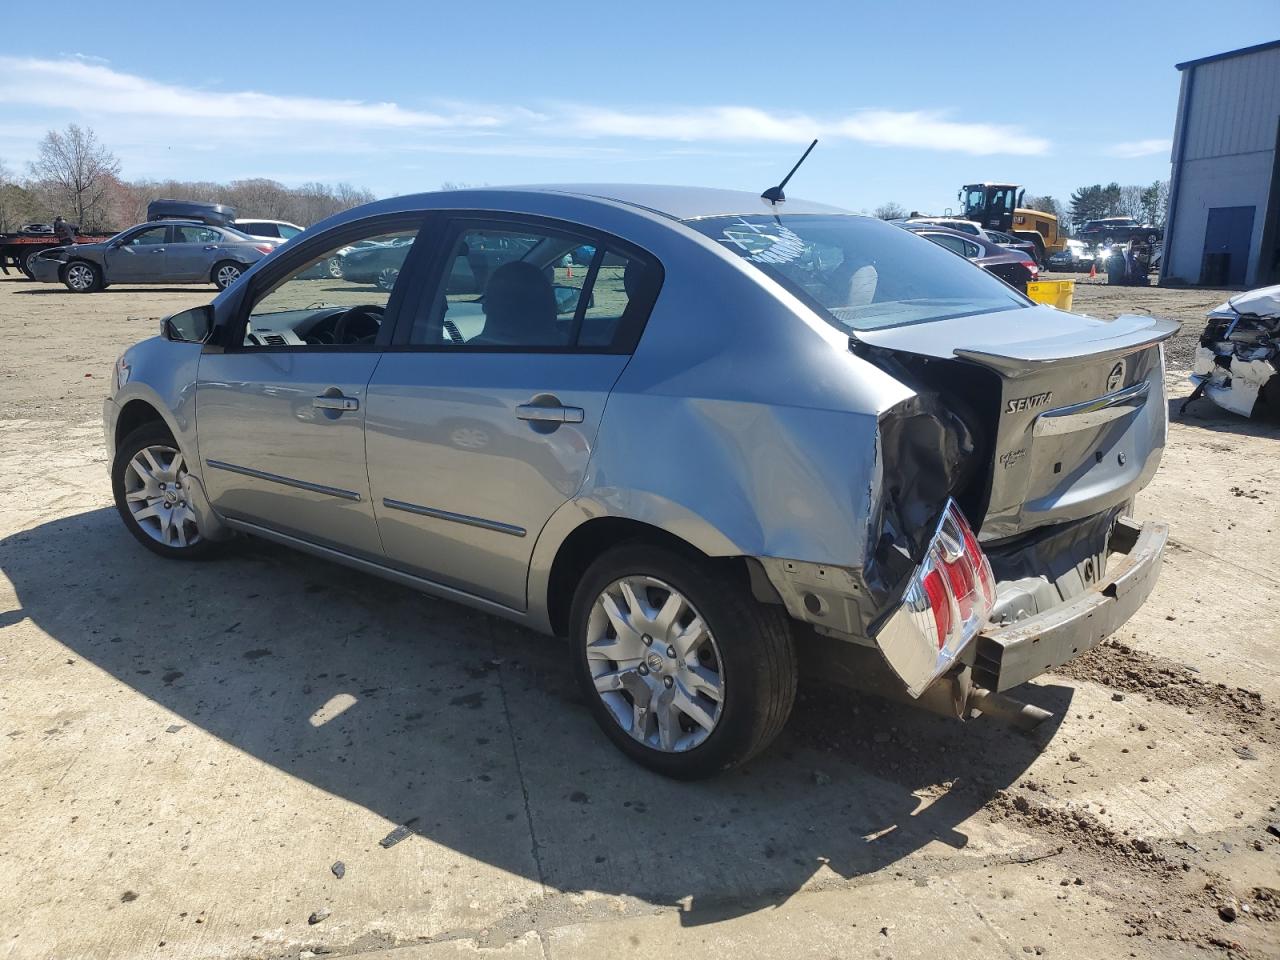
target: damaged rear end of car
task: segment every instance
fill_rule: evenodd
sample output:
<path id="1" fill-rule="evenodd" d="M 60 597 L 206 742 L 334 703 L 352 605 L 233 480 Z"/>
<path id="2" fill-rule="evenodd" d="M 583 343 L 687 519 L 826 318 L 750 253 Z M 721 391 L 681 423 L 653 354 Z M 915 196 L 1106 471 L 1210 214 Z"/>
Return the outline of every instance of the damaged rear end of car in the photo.
<path id="1" fill-rule="evenodd" d="M 1048 715 L 1004 696 L 1009 690 L 1092 648 L 1132 616 L 1155 586 L 1168 530 L 1162 523 L 1137 523 L 1129 517 L 1134 496 L 1151 480 L 1168 436 L 1162 341 L 1177 331 L 1176 323 L 1131 315 L 1105 322 L 1036 306 L 962 262 L 950 290 L 931 288 L 897 266 L 891 240 L 855 218 L 741 218 L 723 228 L 724 240 L 848 336 L 848 349 L 910 389 L 911 395 L 879 413 L 863 563 L 838 570 L 791 560 L 758 557 L 771 586 L 792 617 L 813 629 L 803 651 L 811 674 L 962 718 L 979 711 L 1030 725 Z"/>

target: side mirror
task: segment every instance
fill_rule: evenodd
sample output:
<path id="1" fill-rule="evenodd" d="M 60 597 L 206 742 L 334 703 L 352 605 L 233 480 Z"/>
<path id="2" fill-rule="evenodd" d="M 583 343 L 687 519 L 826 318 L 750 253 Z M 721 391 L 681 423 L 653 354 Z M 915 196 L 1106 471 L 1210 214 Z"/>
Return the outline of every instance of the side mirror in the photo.
<path id="1" fill-rule="evenodd" d="M 206 304 L 177 313 L 165 318 L 162 322 L 161 333 L 165 339 L 175 342 L 203 343 L 207 340 L 213 328 L 213 311 L 211 305 Z"/>

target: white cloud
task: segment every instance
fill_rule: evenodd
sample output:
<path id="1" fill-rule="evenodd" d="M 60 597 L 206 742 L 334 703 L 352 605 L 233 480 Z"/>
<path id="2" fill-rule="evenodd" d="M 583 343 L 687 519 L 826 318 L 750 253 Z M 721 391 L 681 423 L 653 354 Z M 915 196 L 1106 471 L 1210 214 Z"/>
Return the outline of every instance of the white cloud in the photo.
<path id="1" fill-rule="evenodd" d="M 27 58 L 0 57 L 0 102 L 110 114 L 213 120 L 254 120 L 319 123 L 370 128 L 482 128 L 500 125 L 503 118 L 481 113 L 440 114 L 405 109 L 394 103 L 274 95 L 248 91 L 221 92 L 161 83 L 80 59 L 56 61 Z"/>
<path id="2" fill-rule="evenodd" d="M 662 112 L 632 112 L 580 106 L 565 108 L 566 118 L 571 120 L 571 130 L 582 135 L 627 137 L 689 141 L 770 141 L 802 143 L 815 137 L 851 140 L 876 145 L 952 151 L 978 155 L 1000 154 L 1037 155 L 1047 153 L 1050 143 L 1014 126 L 950 121 L 936 111 L 861 110 L 843 117 L 817 118 L 802 114 L 773 114 L 753 107 L 729 106 Z"/>
<path id="3" fill-rule="evenodd" d="M 1130 159 L 1162 154 L 1167 154 L 1171 151 L 1172 143 L 1169 139 L 1156 138 L 1136 141 L 1121 142 L 1108 147 L 1105 152 L 1109 155 L 1120 158 Z"/>
<path id="4" fill-rule="evenodd" d="M 113 137 L 136 150 L 192 144 L 245 143 L 251 135 L 256 143 L 324 140 L 333 151 L 408 150 L 557 157 L 621 150 L 614 146 L 584 146 L 582 140 L 633 139 L 691 144 L 805 143 L 813 137 L 881 146 L 975 154 L 1040 155 L 1049 151 L 1051 143 L 1014 125 L 953 121 L 940 111 L 863 109 L 836 116 L 814 116 L 793 112 L 768 112 L 755 107 L 730 106 L 632 111 L 569 103 L 532 106 L 438 100 L 431 109 L 413 109 L 391 102 L 271 94 L 247 90 L 220 91 L 164 82 L 120 71 L 88 55 L 76 54 L 57 59 L 0 56 L 0 103 L 26 108 L 27 117 L 56 111 L 92 122 L 104 138 Z"/>

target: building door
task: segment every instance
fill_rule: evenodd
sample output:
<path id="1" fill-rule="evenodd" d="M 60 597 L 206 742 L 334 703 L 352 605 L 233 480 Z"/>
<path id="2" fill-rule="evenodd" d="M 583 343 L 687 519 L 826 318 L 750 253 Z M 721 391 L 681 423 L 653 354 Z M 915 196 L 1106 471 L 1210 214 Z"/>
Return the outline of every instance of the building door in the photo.
<path id="1" fill-rule="evenodd" d="M 1210 208 L 1206 228 L 1200 284 L 1210 286 L 1241 286 L 1245 284 L 1255 213 L 1255 206 Z"/>

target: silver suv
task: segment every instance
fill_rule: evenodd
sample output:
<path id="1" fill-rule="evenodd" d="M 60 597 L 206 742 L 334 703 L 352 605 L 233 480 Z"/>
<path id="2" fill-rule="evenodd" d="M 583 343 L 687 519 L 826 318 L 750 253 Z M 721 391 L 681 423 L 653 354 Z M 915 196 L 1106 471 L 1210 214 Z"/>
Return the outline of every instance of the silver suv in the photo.
<path id="1" fill-rule="evenodd" d="M 1034 715 L 1000 693 L 1092 647 L 1140 607 L 1155 582 L 1166 534 L 1163 525 L 1128 520 L 1129 503 L 1154 474 L 1167 434 L 1161 342 L 1177 325 L 1137 316 L 1102 322 L 1038 306 L 987 273 L 898 227 L 801 200 L 771 207 L 753 195 L 700 188 L 580 187 L 460 191 L 394 198 L 335 215 L 266 258 L 211 304 L 165 318 L 161 336 L 135 345 L 120 357 L 104 412 L 114 498 L 127 529 L 145 546 L 167 558 L 204 558 L 235 533 L 261 536 L 570 639 L 581 686 L 603 731 L 633 759 L 672 777 L 705 776 L 744 761 L 769 743 L 788 719 L 801 667 L 953 715 Z M 378 252 L 378 275 L 326 271 L 328 258 L 362 243 Z"/>

